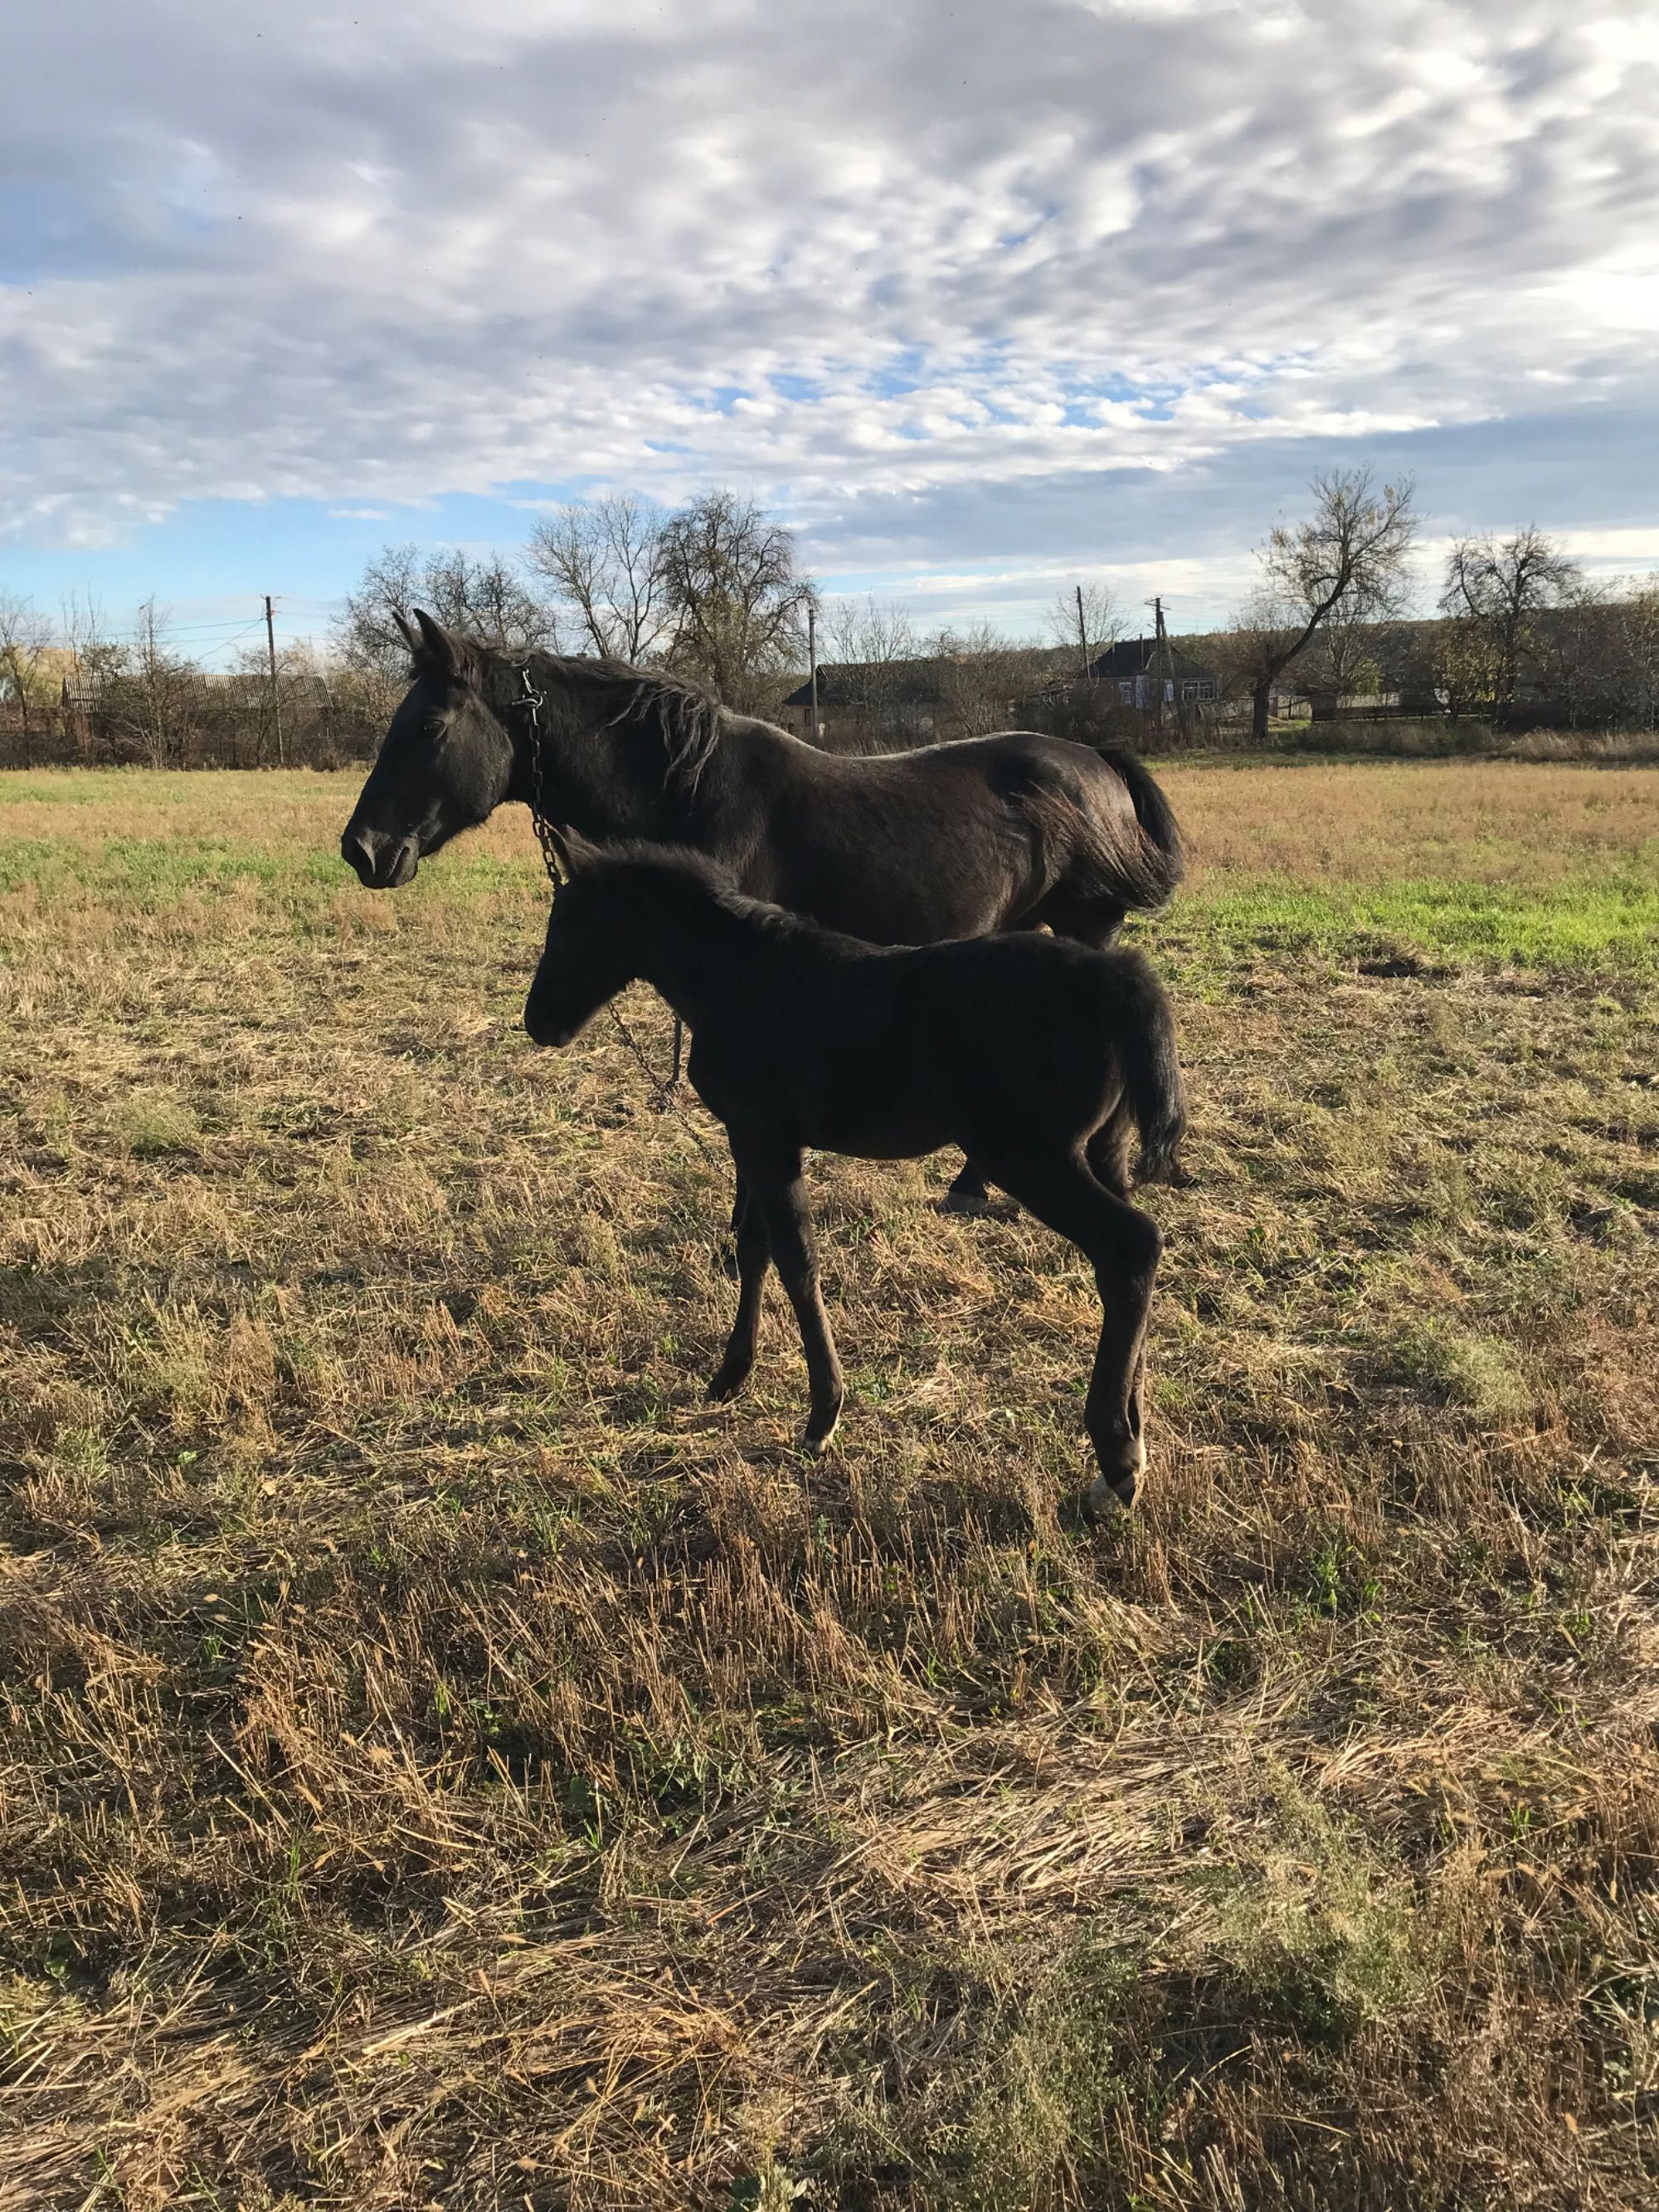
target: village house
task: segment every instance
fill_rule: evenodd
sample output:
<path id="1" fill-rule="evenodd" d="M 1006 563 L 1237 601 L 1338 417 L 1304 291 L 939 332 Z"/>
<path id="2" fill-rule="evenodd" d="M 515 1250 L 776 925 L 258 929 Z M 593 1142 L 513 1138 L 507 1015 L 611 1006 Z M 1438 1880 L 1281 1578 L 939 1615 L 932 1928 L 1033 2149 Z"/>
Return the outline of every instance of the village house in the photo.
<path id="1" fill-rule="evenodd" d="M 1160 704 L 1169 707 L 1214 705 L 1222 696 L 1219 673 L 1172 643 L 1142 637 L 1117 642 L 1090 665 L 1089 681 L 1115 689 L 1119 706 L 1140 712 L 1155 711 Z"/>
<path id="2" fill-rule="evenodd" d="M 1049 680 L 1065 655 L 1053 647 L 1013 647 L 983 657 L 973 654 L 904 657 L 880 662 L 823 664 L 817 673 L 820 738 L 835 750 L 902 750 L 960 735 L 965 728 L 1007 726 L 1018 699 Z M 811 736 L 811 686 L 809 679 L 787 695 L 778 711 L 781 726 L 803 738 Z"/>
<path id="3" fill-rule="evenodd" d="M 890 738 L 899 747 L 930 742 L 943 707 L 942 663 L 936 657 L 820 665 L 816 677 L 820 734 L 850 725 Z M 782 726 L 800 738 L 811 738 L 812 686 L 810 678 L 783 699 L 778 718 Z"/>
<path id="4" fill-rule="evenodd" d="M 1100 702 L 1140 713 L 1156 712 L 1160 702 L 1174 710 L 1214 707 L 1222 695 L 1219 672 L 1176 645 L 1145 638 L 1119 642 L 1096 659 L 1081 679 L 1073 648 L 1049 647 L 1011 647 L 990 656 L 920 656 L 879 662 L 827 664 L 817 670 L 819 738 L 835 750 L 902 749 L 963 734 L 966 729 L 1037 724 L 1087 691 Z M 782 726 L 803 738 L 811 736 L 811 687 L 809 680 L 787 694 L 778 713 Z"/>

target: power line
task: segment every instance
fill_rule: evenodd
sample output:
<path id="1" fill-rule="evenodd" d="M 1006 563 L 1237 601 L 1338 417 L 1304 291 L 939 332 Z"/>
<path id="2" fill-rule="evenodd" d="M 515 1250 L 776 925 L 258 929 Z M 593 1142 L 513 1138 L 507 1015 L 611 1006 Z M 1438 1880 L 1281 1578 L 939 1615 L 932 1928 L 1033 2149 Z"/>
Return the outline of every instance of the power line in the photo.
<path id="1" fill-rule="evenodd" d="M 157 624 L 173 635 L 202 634 L 212 631 L 257 627 L 263 617 L 258 616 L 251 625 L 244 618 L 235 617 L 180 623 L 168 623 Z"/>

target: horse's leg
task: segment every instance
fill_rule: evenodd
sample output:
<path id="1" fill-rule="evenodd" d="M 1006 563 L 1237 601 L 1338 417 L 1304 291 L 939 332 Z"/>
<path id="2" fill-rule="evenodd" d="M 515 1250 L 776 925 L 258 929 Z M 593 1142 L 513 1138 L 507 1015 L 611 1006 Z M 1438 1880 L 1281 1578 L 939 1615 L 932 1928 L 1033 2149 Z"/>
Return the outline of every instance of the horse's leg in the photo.
<path id="1" fill-rule="evenodd" d="M 1141 1396 L 1146 1328 L 1163 1238 L 1155 1221 L 1103 1186 L 1079 1157 L 1013 1152 L 988 1163 L 991 1176 L 1040 1219 L 1081 1249 L 1092 1262 L 1103 1310 L 1084 1420 L 1102 1471 L 1087 1494 L 1091 1510 L 1133 1502 L 1145 1461 Z"/>
<path id="2" fill-rule="evenodd" d="M 764 1283 L 771 1259 L 770 1242 L 763 1214 L 738 1175 L 738 1208 L 733 1223 L 740 1289 L 738 1309 L 720 1366 L 708 1385 L 708 1395 L 712 1401 L 723 1401 L 734 1396 L 748 1378 L 755 1361 Z"/>
<path id="3" fill-rule="evenodd" d="M 844 1398 L 842 1374 L 822 1298 L 812 1231 L 801 1175 L 802 1156 L 799 1147 L 768 1147 L 765 1154 L 745 1154 L 741 1165 L 752 1200 L 763 1217 L 774 1261 L 795 1311 L 808 1369 L 811 1407 L 802 1443 L 808 1450 L 822 1450 L 836 1426 Z"/>
<path id="4" fill-rule="evenodd" d="M 984 1215 L 990 1208 L 991 1202 L 984 1172 L 971 1160 L 964 1158 L 963 1164 L 941 1202 L 941 1209 L 945 1213 L 973 1216 Z"/>

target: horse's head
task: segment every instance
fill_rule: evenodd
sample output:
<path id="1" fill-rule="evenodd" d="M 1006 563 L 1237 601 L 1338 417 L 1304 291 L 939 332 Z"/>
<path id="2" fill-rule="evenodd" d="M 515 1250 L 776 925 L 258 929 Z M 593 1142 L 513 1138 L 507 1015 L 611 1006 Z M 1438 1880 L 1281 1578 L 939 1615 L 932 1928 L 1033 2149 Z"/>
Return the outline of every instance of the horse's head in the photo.
<path id="1" fill-rule="evenodd" d="M 513 740 L 483 696 L 486 651 L 416 611 L 417 630 L 396 618 L 414 658 L 415 678 L 397 709 L 342 839 L 342 854 L 368 888 L 398 888 L 413 878 L 421 856 L 435 851 L 461 831 L 482 823 L 508 794 L 515 762 Z"/>

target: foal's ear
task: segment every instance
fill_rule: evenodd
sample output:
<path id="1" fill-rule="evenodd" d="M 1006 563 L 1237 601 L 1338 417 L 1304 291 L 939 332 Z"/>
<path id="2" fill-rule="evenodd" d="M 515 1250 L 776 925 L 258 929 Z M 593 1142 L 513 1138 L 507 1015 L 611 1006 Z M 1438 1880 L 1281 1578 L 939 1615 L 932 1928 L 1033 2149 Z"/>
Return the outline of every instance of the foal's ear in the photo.
<path id="1" fill-rule="evenodd" d="M 423 649 L 418 634 L 411 627 L 400 609 L 393 609 L 392 622 L 413 658 L 418 659 L 424 657 Z"/>
<path id="2" fill-rule="evenodd" d="M 573 876 L 584 872 L 602 859 L 602 847 L 582 836 L 577 830 L 568 827 L 561 827 L 554 832 L 556 845 L 567 872 Z"/>

